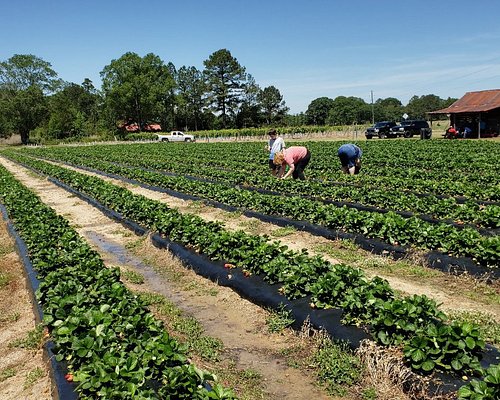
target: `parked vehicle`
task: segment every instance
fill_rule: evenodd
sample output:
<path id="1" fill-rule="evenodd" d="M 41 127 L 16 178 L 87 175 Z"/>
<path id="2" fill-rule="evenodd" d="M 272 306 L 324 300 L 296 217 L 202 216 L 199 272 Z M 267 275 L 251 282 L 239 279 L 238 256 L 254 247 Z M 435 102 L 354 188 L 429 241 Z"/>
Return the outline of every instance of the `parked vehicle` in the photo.
<path id="1" fill-rule="evenodd" d="M 402 136 L 406 138 L 410 138 L 416 135 L 418 135 L 425 139 L 429 139 L 432 134 L 432 130 L 429 125 L 427 121 L 423 120 L 406 120 L 401 122 L 401 124 L 391 128 L 390 134 L 395 137 L 398 136 Z"/>
<path id="2" fill-rule="evenodd" d="M 372 137 L 377 136 L 380 138 L 385 138 L 390 136 L 390 129 L 396 125 L 397 124 L 393 121 L 381 121 L 370 127 L 365 131 L 365 135 L 367 139 L 371 139 Z"/>
<path id="3" fill-rule="evenodd" d="M 194 142 L 196 138 L 192 135 L 186 134 L 184 132 L 180 131 L 171 131 L 169 134 L 165 135 L 158 134 L 158 140 L 164 142 Z"/>

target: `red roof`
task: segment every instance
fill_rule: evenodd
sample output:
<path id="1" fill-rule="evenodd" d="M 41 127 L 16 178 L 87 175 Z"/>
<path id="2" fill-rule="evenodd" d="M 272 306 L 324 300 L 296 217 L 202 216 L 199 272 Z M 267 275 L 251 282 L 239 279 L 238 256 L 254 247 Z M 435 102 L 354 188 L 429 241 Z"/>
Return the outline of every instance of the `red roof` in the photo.
<path id="1" fill-rule="evenodd" d="M 447 108 L 431 112 L 428 114 L 447 114 L 473 112 L 486 112 L 500 107 L 500 89 L 495 90 L 488 90 L 473 92 L 468 92 L 461 98 L 448 107 Z"/>

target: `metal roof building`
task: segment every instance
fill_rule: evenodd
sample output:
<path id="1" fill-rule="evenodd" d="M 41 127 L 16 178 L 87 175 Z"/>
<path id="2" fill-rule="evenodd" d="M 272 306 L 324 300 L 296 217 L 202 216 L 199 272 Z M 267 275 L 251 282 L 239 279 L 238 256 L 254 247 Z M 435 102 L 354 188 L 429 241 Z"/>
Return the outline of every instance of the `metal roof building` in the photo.
<path id="1" fill-rule="evenodd" d="M 466 127 L 472 128 L 472 137 L 485 137 L 498 136 L 500 132 L 500 89 L 495 90 L 487 90 L 467 93 L 461 98 L 446 108 L 430 112 L 431 117 L 436 114 L 447 114 L 450 118 L 450 123 L 454 126 L 459 129 Z"/>

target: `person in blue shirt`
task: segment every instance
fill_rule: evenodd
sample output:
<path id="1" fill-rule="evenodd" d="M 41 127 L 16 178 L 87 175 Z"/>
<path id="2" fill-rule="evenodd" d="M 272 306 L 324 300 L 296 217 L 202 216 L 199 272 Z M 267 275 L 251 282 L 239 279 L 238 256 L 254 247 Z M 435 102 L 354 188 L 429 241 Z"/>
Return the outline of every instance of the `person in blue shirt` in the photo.
<path id="1" fill-rule="evenodd" d="M 353 144 L 343 144 L 338 150 L 338 156 L 340 160 L 342 167 L 343 172 L 347 174 L 354 175 L 360 173 L 361 166 L 362 150 L 357 146 Z"/>

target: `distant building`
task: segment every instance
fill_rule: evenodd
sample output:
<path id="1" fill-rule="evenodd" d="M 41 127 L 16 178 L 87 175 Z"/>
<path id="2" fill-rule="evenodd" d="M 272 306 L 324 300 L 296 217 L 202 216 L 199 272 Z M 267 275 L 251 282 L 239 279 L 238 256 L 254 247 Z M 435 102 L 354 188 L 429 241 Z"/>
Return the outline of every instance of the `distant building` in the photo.
<path id="1" fill-rule="evenodd" d="M 461 132 L 467 127 L 472 131 L 469 137 L 489 137 L 498 136 L 500 132 L 500 89 L 495 90 L 488 90 L 473 92 L 468 92 L 461 98 L 446 108 L 434 111 L 428 113 L 431 119 L 433 115 L 441 114 L 445 114 L 449 116 L 451 125 Z"/>

